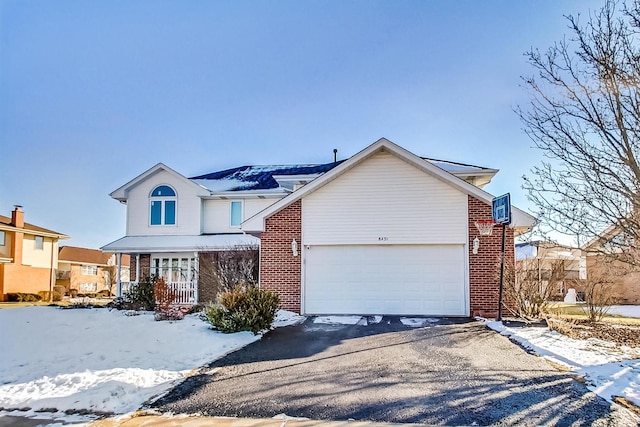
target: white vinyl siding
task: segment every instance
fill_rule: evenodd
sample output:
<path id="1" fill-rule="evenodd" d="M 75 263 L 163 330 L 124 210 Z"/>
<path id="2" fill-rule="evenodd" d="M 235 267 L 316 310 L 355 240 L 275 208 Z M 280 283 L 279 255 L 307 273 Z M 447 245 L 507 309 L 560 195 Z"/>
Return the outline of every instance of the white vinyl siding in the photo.
<path id="1" fill-rule="evenodd" d="M 203 233 L 237 233 L 239 231 L 237 226 L 232 227 L 230 214 L 231 212 L 231 200 L 204 200 L 203 211 Z M 242 199 L 244 219 L 249 218 L 276 202 L 278 199 Z"/>
<path id="2" fill-rule="evenodd" d="M 187 181 L 177 178 L 164 170 L 159 171 L 130 189 L 127 196 L 127 236 L 152 235 L 200 235 L 201 205 L 201 200 L 197 193 L 196 188 Z M 150 220 L 150 195 L 153 189 L 161 185 L 167 185 L 174 189 L 176 194 L 175 201 L 175 214 L 176 224 L 168 227 L 163 226 L 151 225 Z"/>
<path id="3" fill-rule="evenodd" d="M 384 152 L 374 155 L 333 181 L 302 199 L 303 245 L 347 244 L 465 244 L 467 236 L 467 195 L 448 184 L 410 165 L 392 154 Z"/>
<path id="4" fill-rule="evenodd" d="M 339 246 L 312 246 L 304 248 L 305 266 L 305 281 L 303 295 L 303 310 L 305 314 L 378 314 L 467 316 L 469 306 L 467 289 L 465 245 L 343 245 Z"/>

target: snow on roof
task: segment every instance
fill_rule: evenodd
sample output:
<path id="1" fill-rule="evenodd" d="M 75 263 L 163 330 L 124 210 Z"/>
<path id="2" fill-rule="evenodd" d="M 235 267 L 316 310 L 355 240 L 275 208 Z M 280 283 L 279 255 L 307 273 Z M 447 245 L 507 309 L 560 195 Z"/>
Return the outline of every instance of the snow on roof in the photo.
<path id="1" fill-rule="evenodd" d="M 280 185 L 273 176 L 312 175 L 320 175 L 341 164 L 344 160 L 335 162 L 323 164 L 272 165 L 243 166 L 193 177 L 189 178 L 199 185 L 214 192 L 260 190 L 277 189 Z M 450 173 L 457 174 L 470 174 L 482 172 L 495 172 L 495 170 L 483 167 L 442 160 L 422 158 L 432 164 Z"/>
<path id="2" fill-rule="evenodd" d="M 232 191 L 261 190 L 278 188 L 280 184 L 272 177 L 275 175 L 299 175 L 320 174 L 328 171 L 343 162 L 341 161 L 324 164 L 275 165 L 243 166 L 193 177 L 189 178 L 212 191 Z"/>

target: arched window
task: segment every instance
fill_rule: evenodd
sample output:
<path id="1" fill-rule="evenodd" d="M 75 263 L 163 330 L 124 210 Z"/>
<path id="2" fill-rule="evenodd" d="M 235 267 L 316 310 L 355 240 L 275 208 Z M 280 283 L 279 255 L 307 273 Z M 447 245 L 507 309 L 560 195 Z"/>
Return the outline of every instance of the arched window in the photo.
<path id="1" fill-rule="evenodd" d="M 166 185 L 160 185 L 151 192 L 150 199 L 150 225 L 176 225 L 176 193 L 172 188 Z"/>

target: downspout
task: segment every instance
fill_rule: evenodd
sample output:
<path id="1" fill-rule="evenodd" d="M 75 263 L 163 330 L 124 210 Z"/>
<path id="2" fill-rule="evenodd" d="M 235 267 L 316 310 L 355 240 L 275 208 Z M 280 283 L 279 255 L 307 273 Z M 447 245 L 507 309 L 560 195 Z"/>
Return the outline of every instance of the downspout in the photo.
<path id="1" fill-rule="evenodd" d="M 121 271 L 121 252 L 117 252 L 116 257 L 116 270 L 117 292 L 117 296 L 120 297 L 122 296 Z"/>
<path id="2" fill-rule="evenodd" d="M 136 283 L 140 281 L 140 255 L 138 252 L 136 255 L 136 279 L 135 281 Z"/>

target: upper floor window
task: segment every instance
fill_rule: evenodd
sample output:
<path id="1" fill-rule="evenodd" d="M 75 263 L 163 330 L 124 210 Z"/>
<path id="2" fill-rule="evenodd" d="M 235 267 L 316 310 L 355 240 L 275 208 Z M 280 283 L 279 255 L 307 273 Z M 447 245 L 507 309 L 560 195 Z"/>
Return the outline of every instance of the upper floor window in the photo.
<path id="1" fill-rule="evenodd" d="M 242 201 L 232 201 L 230 207 L 230 226 L 234 227 L 238 227 L 242 224 L 243 210 L 243 205 Z"/>
<path id="2" fill-rule="evenodd" d="M 34 238 L 35 244 L 35 249 L 40 249 L 41 251 L 44 247 L 44 240 L 43 236 L 35 236 L 35 240 Z"/>
<path id="3" fill-rule="evenodd" d="M 4 246 L 6 244 L 5 241 L 5 233 L 4 231 L 0 231 L 0 246 Z"/>
<path id="4" fill-rule="evenodd" d="M 157 186 L 151 193 L 150 200 L 150 225 L 176 225 L 176 193 L 172 188 L 166 185 Z"/>
<path id="5" fill-rule="evenodd" d="M 89 275 L 94 276 L 98 274 L 98 271 L 97 266 L 91 265 L 82 265 L 81 268 L 81 274 L 84 275 Z"/>

